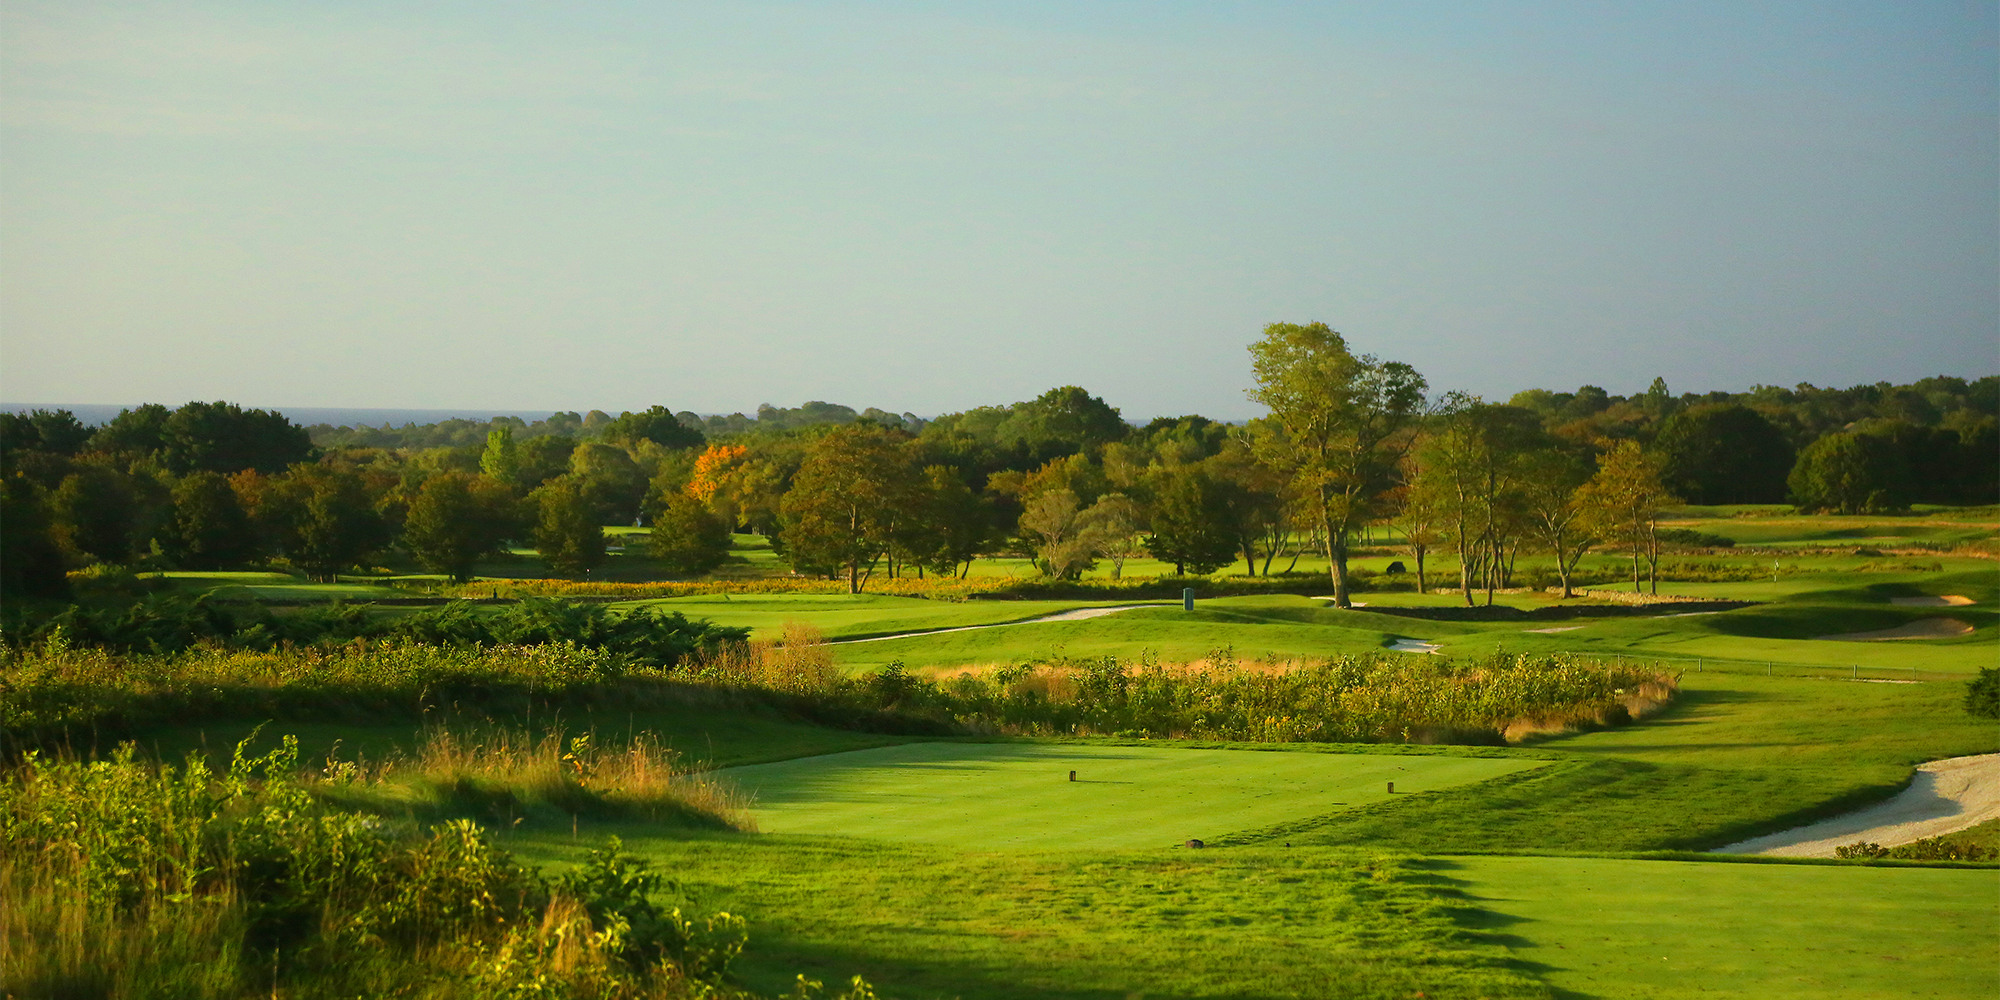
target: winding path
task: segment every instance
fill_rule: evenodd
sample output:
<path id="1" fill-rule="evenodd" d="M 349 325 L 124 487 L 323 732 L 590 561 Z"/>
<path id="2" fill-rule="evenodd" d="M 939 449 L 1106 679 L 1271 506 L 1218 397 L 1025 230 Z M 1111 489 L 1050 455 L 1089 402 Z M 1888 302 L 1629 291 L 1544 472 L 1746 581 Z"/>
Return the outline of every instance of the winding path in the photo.
<path id="1" fill-rule="evenodd" d="M 1092 619 L 1120 612 L 1149 607 L 1175 607 L 1175 603 L 1159 603 L 1106 607 L 1080 608 L 1020 621 L 916 631 L 882 636 L 828 641 L 828 645 L 861 643 L 978 630 L 1008 627 L 1020 625 Z"/>
<path id="2" fill-rule="evenodd" d="M 1925 838 L 1949 834 L 2000 817 L 2000 753 L 1946 759 L 1922 764 L 1907 790 L 1886 801 L 1845 815 L 1716 849 L 1713 853 L 1752 854 L 1792 857 L 1835 857 L 1835 848 L 1864 841 L 1891 848 Z"/>

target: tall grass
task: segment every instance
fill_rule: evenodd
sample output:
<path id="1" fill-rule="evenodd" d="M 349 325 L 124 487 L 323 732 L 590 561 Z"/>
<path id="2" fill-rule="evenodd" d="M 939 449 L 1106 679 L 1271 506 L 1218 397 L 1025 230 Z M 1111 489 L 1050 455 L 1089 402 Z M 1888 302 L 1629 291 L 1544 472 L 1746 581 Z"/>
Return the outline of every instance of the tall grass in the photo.
<path id="1" fill-rule="evenodd" d="M 1200 663 L 1065 657 L 934 678 L 912 674 L 896 664 L 863 678 L 836 673 L 816 629 L 790 622 L 784 641 L 733 647 L 685 667 L 684 676 L 694 683 L 779 690 L 854 711 L 930 719 L 963 731 L 1028 735 L 1103 735 L 1292 742 L 1498 743 L 1631 721 L 1669 703 L 1678 690 L 1678 676 L 1657 666 L 1605 662 L 1566 654 L 1495 654 L 1467 661 L 1389 654 L 1240 664 L 1230 650 L 1216 650 Z"/>
<path id="2" fill-rule="evenodd" d="M 125 997 L 355 996 L 668 998 L 748 996 L 727 978 L 746 941 L 743 919 L 724 912 L 695 918 L 670 902 L 673 884 L 612 844 L 574 871 L 552 879 L 516 863 L 471 820 L 402 824 L 331 805 L 322 786 L 357 781 L 355 768 L 321 779 L 300 776 L 295 739 L 267 756 L 247 759 L 240 745 L 227 771 L 215 772 L 197 755 L 177 767 L 137 761 L 129 746 L 100 762 L 27 755 L 0 782 L 0 981 L 10 996 Z M 410 763 L 415 769 L 548 780 L 554 741 L 472 744 L 439 737 Z M 626 777 L 667 783 L 656 795 L 672 794 L 675 776 L 652 747 L 606 755 L 573 740 L 554 768 L 574 770 L 579 787 Z M 819 995 L 802 980 L 793 996 Z M 859 982 L 844 997 L 870 996 Z"/>
<path id="3" fill-rule="evenodd" d="M 499 813 L 509 818 L 539 809 L 604 819 L 637 819 L 686 826 L 755 831 L 748 797 L 705 772 L 681 767 L 681 755 L 665 746 L 654 733 L 639 733 L 622 745 L 601 745 L 594 734 L 570 735 L 554 729 L 537 736 L 516 728 L 492 727 L 470 730 L 436 727 L 427 731 L 410 759 L 392 758 L 375 767 L 347 771 L 337 764 L 328 767 L 348 784 L 367 783 L 412 787 L 439 809 Z M 358 773 L 367 776 L 359 783 L 351 775 Z"/>
<path id="4" fill-rule="evenodd" d="M 765 703 L 824 724 L 883 731 L 936 733 L 1105 734 L 1284 741 L 1489 743 L 1582 726 L 1617 724 L 1673 697 L 1675 680 L 1661 669 L 1567 655 L 1498 654 L 1467 661 L 1389 654 L 1242 667 L 1224 650 L 1200 664 L 1061 658 L 943 679 L 920 678 L 896 665 L 864 678 L 843 675 L 816 629 L 792 622 L 780 639 L 722 645 L 671 670 L 629 663 L 614 653 L 562 645 L 488 648 L 362 641 L 331 649 L 256 651 L 203 648 L 170 654 L 117 654 L 59 644 L 0 652 L 0 720 L 12 748 L 91 744 L 153 725 L 199 718 L 423 717 L 428 708 L 448 707 L 459 716 L 512 717 L 568 704 Z"/>

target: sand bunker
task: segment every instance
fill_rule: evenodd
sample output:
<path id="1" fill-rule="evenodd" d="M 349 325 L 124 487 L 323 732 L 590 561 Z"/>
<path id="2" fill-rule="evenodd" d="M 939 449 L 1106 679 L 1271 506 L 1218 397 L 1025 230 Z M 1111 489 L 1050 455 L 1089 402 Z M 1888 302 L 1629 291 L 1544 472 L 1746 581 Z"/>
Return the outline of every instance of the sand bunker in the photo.
<path id="1" fill-rule="evenodd" d="M 1418 639 L 1404 638 L 1397 638 L 1386 647 L 1392 651 L 1423 654 L 1436 654 L 1439 650 L 1439 646 Z"/>
<path id="2" fill-rule="evenodd" d="M 1552 627 L 1522 630 L 1525 632 L 1534 633 L 1551 634 L 1577 630 L 1586 626 L 1561 626 L 1557 627 Z"/>
<path id="3" fill-rule="evenodd" d="M 1835 848 L 1865 841 L 1887 847 L 1900 846 L 1922 838 L 1942 836 L 2000 817 L 2000 753 L 1933 761 L 1920 766 L 1908 789 L 1886 802 L 1836 818 L 1720 848 L 1713 853 L 1754 854 L 1793 857 L 1835 857 Z"/>
<path id="4" fill-rule="evenodd" d="M 1173 607 L 1177 605 L 1159 604 L 1146 604 L 1111 607 L 1080 608 L 1022 621 L 918 631 L 890 635 L 856 639 L 832 640 L 827 644 L 842 644 L 861 643 L 949 633 L 1007 627 L 1018 625 L 1084 620 L 1110 615 L 1115 613 L 1149 607 Z"/>
<path id="5" fill-rule="evenodd" d="M 1961 595 L 1899 597 L 1891 598 L 1891 604 L 1901 606 L 1937 607 L 1950 606 L 1965 606 L 1975 603 L 1971 598 Z"/>
<path id="6" fill-rule="evenodd" d="M 1947 617 L 1924 619 L 1889 629 L 1821 636 L 1815 637 L 1822 640 L 1841 641 L 1886 641 L 1895 640 L 1949 638 L 1964 635 L 1974 631 L 1974 626 L 1962 620 Z"/>

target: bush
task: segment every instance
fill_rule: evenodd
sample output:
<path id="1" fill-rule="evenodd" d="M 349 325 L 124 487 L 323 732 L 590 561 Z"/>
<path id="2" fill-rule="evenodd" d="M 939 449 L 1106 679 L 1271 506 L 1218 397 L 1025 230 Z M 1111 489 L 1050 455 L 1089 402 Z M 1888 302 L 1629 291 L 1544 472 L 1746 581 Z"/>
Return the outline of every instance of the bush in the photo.
<path id="1" fill-rule="evenodd" d="M 746 940 L 745 921 L 725 912 L 693 920 L 659 898 L 673 886 L 613 840 L 572 873 L 552 879 L 516 862 L 470 820 L 454 819 L 427 828 L 330 807 L 320 794 L 325 783 L 297 776 L 297 741 L 287 735 L 278 751 L 248 758 L 240 744 L 226 773 L 214 774 L 198 755 L 178 767 L 137 762 L 129 743 L 104 761 L 55 760 L 29 753 L 0 783 L 0 982 L 17 995 L 352 996 L 651 998 L 743 998 L 751 995 L 726 979 Z M 869 1000 L 873 992 L 858 978 L 839 998 Z M 818 986 L 802 979 L 796 998 L 824 996 Z"/>
<path id="2" fill-rule="evenodd" d="M 1964 702 L 1965 710 L 1974 717 L 2000 719 L 2000 668 L 1981 668 L 1978 675 L 1968 682 Z"/>
<path id="3" fill-rule="evenodd" d="M 1889 859 L 1927 861 L 2000 861 L 2000 852 L 1975 844 L 1955 843 L 1940 837 L 1919 839 L 1909 844 L 1889 848 L 1870 842 L 1862 842 L 1836 847 L 1836 856 L 1842 859 L 1855 860 Z"/>
<path id="4" fill-rule="evenodd" d="M 4 640 L 17 648 L 44 644 L 59 634 L 65 644 L 97 646 L 121 652 L 176 652 L 201 644 L 242 649 L 273 650 L 283 645 L 328 646 L 364 639 L 405 639 L 425 643 L 534 645 L 560 642 L 614 653 L 633 665 L 668 668 L 685 658 L 746 639 L 749 631 L 642 608 L 619 614 L 599 605 L 576 604 L 531 596 L 496 614 L 483 615 L 461 601 L 422 610 L 399 619 L 372 612 L 367 606 L 332 602 L 278 615 L 258 604 L 227 608 L 203 595 L 192 598 L 158 595 L 115 609 L 94 610 L 74 604 L 41 621 L 18 619 L 7 623 Z"/>
<path id="5" fill-rule="evenodd" d="M 1201 664 L 1128 663 L 1113 657 L 1050 660 L 936 681 L 910 674 L 897 663 L 864 678 L 829 677 L 810 692 L 820 718 L 843 706 L 850 721 L 894 713 L 965 731 L 1049 736 L 1108 735 L 1285 742 L 1401 742 L 1496 744 L 1546 732 L 1624 722 L 1672 699 L 1676 681 L 1654 669 L 1606 664 L 1565 655 L 1498 654 L 1470 662 L 1387 654 L 1240 668 L 1229 650 L 1216 650 Z M 771 669 L 732 657 L 695 665 L 686 676 L 697 682 L 746 687 L 772 683 Z M 786 655 L 806 655 L 788 643 Z"/>

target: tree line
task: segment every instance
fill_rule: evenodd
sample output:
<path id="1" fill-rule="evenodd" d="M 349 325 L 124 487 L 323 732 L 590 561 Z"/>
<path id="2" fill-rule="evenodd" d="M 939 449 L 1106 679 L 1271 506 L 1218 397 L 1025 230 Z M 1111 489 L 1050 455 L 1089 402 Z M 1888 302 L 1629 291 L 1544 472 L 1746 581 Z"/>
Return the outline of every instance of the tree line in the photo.
<path id="1" fill-rule="evenodd" d="M 1258 401 L 1271 415 L 1234 426 L 1192 414 L 1133 425 L 1102 399 L 1071 385 L 1022 402 L 923 419 L 817 403 L 737 421 L 654 407 L 639 413 L 443 423 L 445 445 L 409 427 L 396 445 L 360 443 L 293 425 L 280 414 L 221 402 L 139 406 L 94 429 L 62 410 L 0 415 L 1 576 L 9 593 L 61 594 L 65 571 L 97 563 L 215 569 L 277 559 L 318 580 L 401 550 L 431 571 L 468 580 L 476 563 L 514 543 L 533 544 L 556 573 L 579 575 L 605 560 L 604 524 L 650 525 L 649 552 L 670 575 L 706 574 L 726 560 L 732 531 L 763 533 L 797 572 L 841 577 L 857 592 L 876 575 L 963 575 L 980 555 L 1018 552 L 1058 579 L 1146 554 L 1197 576 L 1241 560 L 1250 575 L 1290 572 L 1307 551 L 1325 558 L 1338 603 L 1349 604 L 1348 555 L 1363 532 L 1384 532 L 1409 553 L 1422 589 L 1432 553 L 1454 554 L 1463 595 L 1509 586 L 1521 553 L 1548 553 L 1565 590 L 1584 553 L 1611 548 L 1630 557 L 1635 584 L 1659 571 L 1659 512 L 1674 503 L 1795 503 L 1803 509 L 1853 513 L 2000 500 L 2000 379 L 1931 378 L 1912 385 L 1673 396 L 1661 381 L 1634 397 L 1529 390 L 1499 404 L 1456 393 L 1435 394 L 1411 365 L 1356 354 L 1325 324 L 1272 324 L 1251 348 Z"/>

